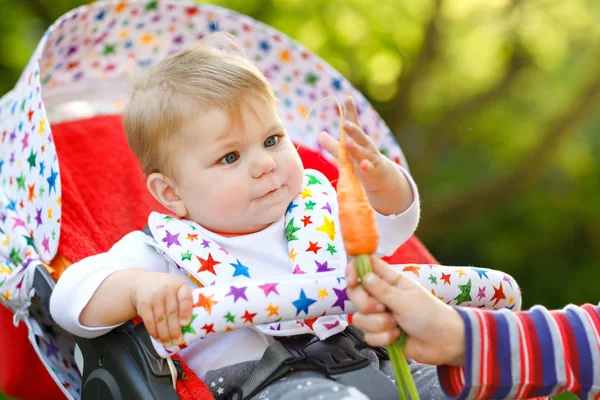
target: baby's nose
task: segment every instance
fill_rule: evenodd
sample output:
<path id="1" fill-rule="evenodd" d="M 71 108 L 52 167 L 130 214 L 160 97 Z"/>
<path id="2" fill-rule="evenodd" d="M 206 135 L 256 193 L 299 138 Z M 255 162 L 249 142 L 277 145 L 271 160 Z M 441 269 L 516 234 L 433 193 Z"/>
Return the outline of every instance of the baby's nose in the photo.
<path id="1" fill-rule="evenodd" d="M 265 174 L 275 171 L 277 168 L 277 164 L 273 158 L 269 156 L 263 156 L 258 158 L 254 161 L 251 174 L 254 178 L 258 178 Z"/>

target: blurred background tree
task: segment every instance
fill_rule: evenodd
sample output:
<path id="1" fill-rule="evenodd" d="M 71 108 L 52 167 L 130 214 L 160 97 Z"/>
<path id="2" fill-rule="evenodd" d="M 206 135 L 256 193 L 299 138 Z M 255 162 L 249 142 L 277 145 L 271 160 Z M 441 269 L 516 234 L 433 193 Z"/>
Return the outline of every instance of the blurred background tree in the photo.
<path id="1" fill-rule="evenodd" d="M 442 264 L 469 264 L 505 270 L 514 276 L 523 287 L 525 308 L 539 302 L 549 307 L 599 301 L 600 256 L 600 137 L 596 130 L 600 125 L 600 3 L 596 0 L 486 0 L 214 0 L 210 2 L 244 13 L 279 29 L 321 56 L 354 83 L 372 102 L 394 132 L 405 153 L 421 192 L 423 216 L 418 235 Z M 4 93 L 13 86 L 46 28 L 63 13 L 86 2 L 79 0 L 0 0 L 0 92 Z"/>

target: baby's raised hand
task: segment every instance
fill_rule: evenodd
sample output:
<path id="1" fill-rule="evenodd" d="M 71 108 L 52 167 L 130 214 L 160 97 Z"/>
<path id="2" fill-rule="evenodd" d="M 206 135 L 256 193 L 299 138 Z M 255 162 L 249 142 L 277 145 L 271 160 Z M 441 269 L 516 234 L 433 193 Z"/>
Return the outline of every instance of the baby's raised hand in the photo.
<path id="1" fill-rule="evenodd" d="M 138 314 L 142 319 L 150 335 L 167 346 L 177 345 L 183 342 L 182 326 L 188 325 L 192 315 L 193 303 L 191 289 L 183 278 L 171 274 L 155 272 L 147 272 L 139 277 L 138 284 L 132 295 L 132 303 Z"/>
<path id="2" fill-rule="evenodd" d="M 346 134 L 346 147 L 365 189 L 370 202 L 375 210 L 384 215 L 399 214 L 405 211 L 413 202 L 413 193 L 407 178 L 393 161 L 381 154 L 372 141 L 359 126 L 357 111 L 352 98 L 348 97 L 345 102 L 346 118 L 343 128 Z M 338 157 L 339 142 L 323 131 L 319 137 L 319 144 L 334 157 Z"/>

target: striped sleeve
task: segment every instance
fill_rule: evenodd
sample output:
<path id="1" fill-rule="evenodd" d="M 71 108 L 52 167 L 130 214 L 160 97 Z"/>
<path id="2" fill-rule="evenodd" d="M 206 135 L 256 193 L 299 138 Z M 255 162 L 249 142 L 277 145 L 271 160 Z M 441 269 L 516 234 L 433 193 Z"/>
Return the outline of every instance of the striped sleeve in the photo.
<path id="1" fill-rule="evenodd" d="M 438 367 L 438 374 L 441 385 L 448 397 L 455 399 L 497 399 L 530 398 L 549 396 L 569 391 L 584 399 L 600 400 L 600 306 L 588 304 L 579 307 L 570 305 L 559 311 L 550 311 L 538 305 L 525 312 L 513 312 L 509 310 L 494 311 L 456 307 L 465 323 L 465 367 Z"/>

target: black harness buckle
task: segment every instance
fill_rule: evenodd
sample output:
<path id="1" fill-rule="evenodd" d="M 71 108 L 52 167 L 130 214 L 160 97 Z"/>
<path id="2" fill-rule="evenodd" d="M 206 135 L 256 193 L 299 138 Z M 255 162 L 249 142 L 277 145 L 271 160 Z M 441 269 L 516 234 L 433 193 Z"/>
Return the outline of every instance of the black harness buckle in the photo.
<path id="1" fill-rule="evenodd" d="M 305 367 L 313 366 L 328 376 L 333 376 L 361 369 L 369 366 L 370 362 L 368 358 L 363 355 L 357 350 L 354 342 L 349 338 L 341 334 L 334 335 L 324 340 L 320 340 L 316 336 L 307 334 L 289 337 L 277 338 L 295 358 L 288 362 L 288 366 L 299 367 L 297 364 L 309 364 Z"/>

